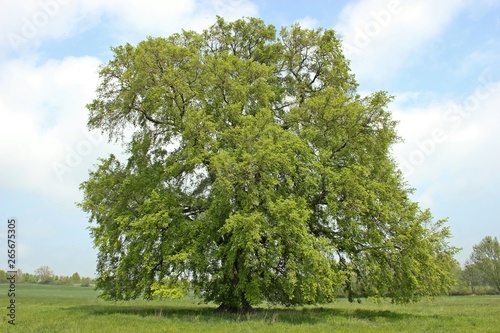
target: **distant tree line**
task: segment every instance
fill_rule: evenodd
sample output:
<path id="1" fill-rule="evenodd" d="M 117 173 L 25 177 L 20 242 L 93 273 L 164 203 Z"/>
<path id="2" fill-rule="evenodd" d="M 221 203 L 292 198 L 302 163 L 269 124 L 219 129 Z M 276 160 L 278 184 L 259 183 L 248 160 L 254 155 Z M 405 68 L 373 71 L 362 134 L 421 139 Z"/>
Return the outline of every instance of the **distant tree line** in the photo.
<path id="1" fill-rule="evenodd" d="M 69 285 L 86 287 L 90 287 L 93 283 L 93 279 L 89 277 L 81 277 L 79 273 L 76 272 L 70 276 L 62 276 L 55 275 L 53 271 L 47 266 L 40 266 L 33 274 L 25 273 L 20 269 L 17 270 L 16 279 L 16 283 L 37 284 Z M 10 274 L 3 270 L 0 270 L 0 283 L 7 283 L 10 276 Z"/>
<path id="2" fill-rule="evenodd" d="M 451 290 L 451 294 L 460 295 L 500 294 L 500 244 L 497 237 L 485 236 L 478 245 L 473 246 L 473 250 L 469 258 L 461 268 L 458 264 L 455 272 L 457 283 Z"/>

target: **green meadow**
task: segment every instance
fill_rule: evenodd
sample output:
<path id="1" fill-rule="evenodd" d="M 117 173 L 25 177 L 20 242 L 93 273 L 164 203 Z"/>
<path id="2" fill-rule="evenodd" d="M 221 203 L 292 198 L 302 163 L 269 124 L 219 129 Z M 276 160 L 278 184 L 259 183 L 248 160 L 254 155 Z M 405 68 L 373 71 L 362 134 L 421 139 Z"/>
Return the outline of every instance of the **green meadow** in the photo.
<path id="1" fill-rule="evenodd" d="M 332 304 L 315 307 L 301 307 L 292 309 L 262 306 L 247 314 L 234 314 L 215 312 L 216 305 L 200 304 L 199 300 L 192 298 L 182 300 L 107 302 L 97 298 L 98 293 L 90 288 L 49 285 L 27 285 L 21 284 L 16 287 L 16 326 L 8 324 L 7 310 L 8 302 L 6 285 L 0 285 L 6 291 L 1 293 L 2 307 L 4 312 L 0 326 L 0 332 L 44 332 L 48 333 L 65 332 L 118 332 L 122 333 L 153 332 L 200 332 L 204 333 L 217 332 L 346 332 L 500 332 L 500 296 L 463 296 L 438 298 L 432 301 L 424 301 L 407 305 L 393 305 L 387 302 L 378 304 L 368 301 L 359 303 L 350 303 L 342 299 Z"/>

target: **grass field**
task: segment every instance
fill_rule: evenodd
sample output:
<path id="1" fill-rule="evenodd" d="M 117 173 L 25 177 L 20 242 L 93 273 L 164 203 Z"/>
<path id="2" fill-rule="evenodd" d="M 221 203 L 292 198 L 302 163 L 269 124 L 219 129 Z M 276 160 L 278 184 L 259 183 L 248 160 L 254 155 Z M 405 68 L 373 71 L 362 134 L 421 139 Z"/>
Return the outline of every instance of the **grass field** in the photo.
<path id="1" fill-rule="evenodd" d="M 214 312 L 215 305 L 200 305 L 198 300 L 192 298 L 179 301 L 154 301 L 106 302 L 96 298 L 97 292 L 89 288 L 62 286 L 24 285 L 17 285 L 16 310 L 16 326 L 7 323 L 7 285 L 0 285 L 3 314 L 0 326 L 0 332 L 44 332 L 48 333 L 65 332 L 118 332 L 122 333 L 153 332 L 200 332 L 204 333 L 217 332 L 345 332 L 500 332 L 500 296 L 480 296 L 446 297 L 403 306 L 386 303 L 376 304 L 369 302 L 351 304 L 344 300 L 321 307 L 303 307 L 291 309 L 261 307 L 250 314 L 225 314 Z"/>

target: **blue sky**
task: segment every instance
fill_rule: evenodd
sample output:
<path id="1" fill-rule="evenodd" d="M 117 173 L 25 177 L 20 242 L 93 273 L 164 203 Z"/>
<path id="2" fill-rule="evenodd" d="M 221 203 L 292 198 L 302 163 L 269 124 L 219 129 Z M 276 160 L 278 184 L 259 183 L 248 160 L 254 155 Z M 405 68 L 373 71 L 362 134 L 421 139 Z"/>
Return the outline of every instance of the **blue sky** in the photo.
<path id="1" fill-rule="evenodd" d="M 110 143 L 97 132 L 89 133 L 86 128 L 87 112 L 85 105 L 93 99 L 98 82 L 97 67 L 111 59 L 110 47 L 129 42 L 134 44 L 149 36 L 167 36 L 182 29 L 202 30 L 213 23 L 217 14 L 231 20 L 254 15 L 278 27 L 298 22 L 306 28 L 334 28 L 343 39 L 345 50 L 360 86 L 359 92 L 364 95 L 377 90 L 386 90 L 396 97 L 389 108 L 399 122 L 398 131 L 404 141 L 394 147 L 393 153 L 410 185 L 415 188 L 414 199 L 432 210 L 436 218 L 448 217 L 453 236 L 451 243 L 464 249 L 456 257 L 463 264 L 474 246 L 486 235 L 500 236 L 500 156 L 500 24 L 500 0 L 369 0 L 347 1 L 193 0 L 182 1 L 96 0 L 21 0 L 0 3 L 0 192 L 0 248 L 5 249 L 7 217 L 15 216 L 18 220 L 19 267 L 26 273 L 46 264 L 58 275 L 70 275 L 76 271 L 85 276 L 94 276 L 96 255 L 87 228 L 87 216 L 74 205 L 81 197 L 78 187 L 98 157 L 121 152 L 121 147 Z M 6 256 L 0 268 L 6 269 Z"/>

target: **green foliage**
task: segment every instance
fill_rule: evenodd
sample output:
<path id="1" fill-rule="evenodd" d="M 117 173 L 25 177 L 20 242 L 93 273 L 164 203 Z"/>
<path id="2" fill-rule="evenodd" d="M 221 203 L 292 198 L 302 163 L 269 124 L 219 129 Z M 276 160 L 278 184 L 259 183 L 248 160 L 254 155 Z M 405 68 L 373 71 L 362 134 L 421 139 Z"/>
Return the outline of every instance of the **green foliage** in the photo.
<path id="1" fill-rule="evenodd" d="M 451 287 L 454 249 L 446 244 L 450 231 L 408 198 L 410 193 L 390 153 L 390 146 L 398 140 L 393 119 L 386 107 L 392 97 L 381 91 L 362 98 L 356 92 L 357 85 L 341 50 L 341 44 L 334 31 L 326 29 L 308 30 L 295 25 L 280 31 L 258 19 L 252 18 L 228 23 L 219 17 L 212 27 L 200 34 L 188 31 L 165 38 L 149 38 L 135 46 L 129 44 L 113 48 L 114 58 L 101 69 L 97 97 L 89 106 L 89 127 L 107 132 L 111 139 L 122 140 L 129 158 L 124 162 L 112 155 L 102 160 L 81 187 L 85 199 L 78 205 L 89 214 L 91 235 L 99 252 L 97 288 L 102 290 L 102 297 L 115 300 L 183 295 L 185 282 L 189 281 L 195 293 L 207 301 L 215 301 L 224 309 L 243 309 L 265 301 L 289 306 L 329 302 L 343 289 L 353 299 L 360 296 L 389 297 L 395 302 L 414 301 L 425 295 L 440 295 Z"/>
<path id="2" fill-rule="evenodd" d="M 476 277 L 484 276 L 490 285 L 496 288 L 497 292 L 500 292 L 500 243 L 496 237 L 486 236 L 481 242 L 473 247 L 473 251 L 470 257 L 470 265 L 474 265 L 470 269 L 470 275 L 475 274 Z"/>
<path id="3" fill-rule="evenodd" d="M 23 283 L 37 283 L 38 281 L 38 279 L 36 275 L 28 273 L 23 273 L 20 282 Z"/>
<path id="4" fill-rule="evenodd" d="M 151 287 L 152 291 L 153 291 L 152 296 L 162 298 L 181 299 L 188 295 L 189 291 L 189 281 L 185 280 L 179 280 L 174 278 L 164 279 L 164 280 L 157 283 L 153 283 Z"/>
<path id="5" fill-rule="evenodd" d="M 8 281 L 8 277 L 9 277 L 6 271 L 2 270 L 0 270 L 0 283 L 7 283 Z"/>
<path id="6" fill-rule="evenodd" d="M 55 278 L 53 271 L 47 266 L 42 266 L 35 270 L 35 275 L 38 279 L 37 282 L 41 284 L 49 284 L 53 282 L 54 282 Z"/>
<path id="7" fill-rule="evenodd" d="M 77 284 L 75 283 L 80 283 L 81 279 L 81 278 L 78 272 L 75 272 L 71 277 L 71 282 Z"/>
<path id="8" fill-rule="evenodd" d="M 83 277 L 85 278 L 81 278 L 80 282 L 80 286 L 83 287 L 90 287 L 91 285 L 92 280 L 88 277 Z"/>
<path id="9" fill-rule="evenodd" d="M 16 276 L 16 282 L 18 283 L 22 281 L 24 273 L 23 275 L 23 273 L 21 269 L 17 269 Z"/>

